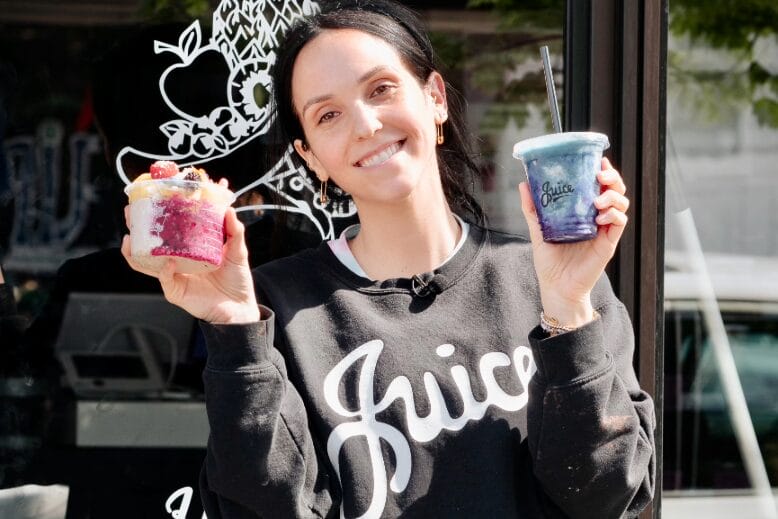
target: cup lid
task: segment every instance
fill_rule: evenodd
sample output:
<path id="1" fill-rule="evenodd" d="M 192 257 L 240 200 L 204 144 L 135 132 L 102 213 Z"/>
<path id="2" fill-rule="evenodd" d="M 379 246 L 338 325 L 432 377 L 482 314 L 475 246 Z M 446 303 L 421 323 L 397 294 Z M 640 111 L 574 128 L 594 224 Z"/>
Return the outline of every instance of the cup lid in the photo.
<path id="1" fill-rule="evenodd" d="M 572 145 L 590 144 L 599 146 L 604 150 L 609 147 L 609 141 L 607 135 L 597 132 L 564 132 L 538 136 L 520 141 L 513 146 L 513 157 L 520 159 L 529 152 L 538 151 L 542 149 L 550 149 Z"/>

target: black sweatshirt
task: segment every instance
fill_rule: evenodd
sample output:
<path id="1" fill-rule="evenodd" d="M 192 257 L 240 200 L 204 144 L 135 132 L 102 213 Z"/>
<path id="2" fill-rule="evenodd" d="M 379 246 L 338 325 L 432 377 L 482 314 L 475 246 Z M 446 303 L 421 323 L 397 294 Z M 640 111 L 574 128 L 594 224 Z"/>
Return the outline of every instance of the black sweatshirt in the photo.
<path id="1" fill-rule="evenodd" d="M 416 281 L 403 279 L 374 282 L 357 276 L 341 264 L 326 245 L 265 265 L 253 271 L 264 313 L 261 322 L 248 325 L 203 325 L 209 352 L 204 378 L 211 434 L 201 477 L 201 493 L 208 518 L 366 517 L 489 518 L 579 517 L 600 519 L 635 516 L 651 500 L 654 483 L 654 408 L 650 397 L 639 388 L 632 365 L 633 333 L 625 308 L 614 296 L 605 276 L 594 289 L 593 302 L 601 317 L 575 331 L 549 338 L 537 325 L 541 308 L 529 243 L 520 238 L 472 226 L 464 246 L 444 266 Z"/>

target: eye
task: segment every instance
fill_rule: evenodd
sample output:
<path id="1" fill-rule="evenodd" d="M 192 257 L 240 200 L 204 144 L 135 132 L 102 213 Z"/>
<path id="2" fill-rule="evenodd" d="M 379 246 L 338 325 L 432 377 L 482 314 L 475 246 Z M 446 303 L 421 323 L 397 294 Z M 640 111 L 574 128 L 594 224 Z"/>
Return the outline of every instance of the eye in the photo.
<path id="1" fill-rule="evenodd" d="M 329 111 L 321 115 L 321 116 L 318 121 L 319 124 L 325 123 L 330 121 L 335 117 L 336 117 L 338 113 L 334 111 Z"/>
<path id="2" fill-rule="evenodd" d="M 390 94 L 395 90 L 396 86 L 392 84 L 388 83 L 382 83 L 375 88 L 371 94 L 371 97 L 378 97 L 384 95 Z"/>

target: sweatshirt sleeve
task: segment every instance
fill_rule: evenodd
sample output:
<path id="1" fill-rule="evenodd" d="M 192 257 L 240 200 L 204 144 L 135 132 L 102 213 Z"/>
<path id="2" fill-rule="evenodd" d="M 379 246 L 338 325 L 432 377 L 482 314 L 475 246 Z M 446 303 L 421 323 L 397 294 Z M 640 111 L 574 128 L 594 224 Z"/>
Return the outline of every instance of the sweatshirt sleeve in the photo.
<path id="1" fill-rule="evenodd" d="M 204 508 L 209 519 L 270 517 L 309 518 L 327 517 L 336 513 L 327 465 L 316 448 L 308 428 L 307 414 L 300 396 L 288 379 L 283 358 L 273 345 L 274 315 L 269 309 L 262 307 L 262 321 L 247 325 L 217 325 L 201 324 L 208 349 L 208 359 L 203 375 L 210 432 L 205 460 L 200 479 L 200 487 Z"/>
<path id="2" fill-rule="evenodd" d="M 548 338 L 539 327 L 530 332 L 530 342 L 538 369 L 530 384 L 528 416 L 528 443 L 534 475 L 546 495 L 543 500 L 549 502 L 546 512 L 549 517 L 592 518 L 604 519 L 636 516 L 652 500 L 655 476 L 654 432 L 655 426 L 654 406 L 650 397 L 639 387 L 632 363 L 634 336 L 626 308 L 612 296 L 609 302 L 598 308 L 601 317 L 574 331 Z"/>

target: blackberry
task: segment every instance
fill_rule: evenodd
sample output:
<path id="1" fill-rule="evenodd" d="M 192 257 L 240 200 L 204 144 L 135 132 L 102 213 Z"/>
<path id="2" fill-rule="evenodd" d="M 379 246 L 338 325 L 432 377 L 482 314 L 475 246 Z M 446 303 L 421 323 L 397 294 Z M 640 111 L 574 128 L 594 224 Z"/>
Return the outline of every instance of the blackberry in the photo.
<path id="1" fill-rule="evenodd" d="M 193 169 L 192 169 L 185 173 L 184 180 L 195 181 L 202 181 L 202 178 L 200 174 L 197 170 Z"/>

